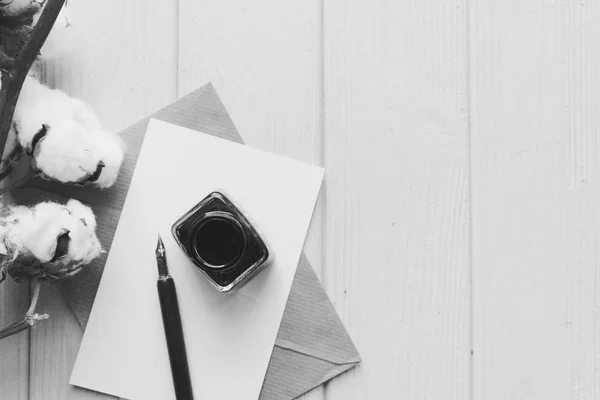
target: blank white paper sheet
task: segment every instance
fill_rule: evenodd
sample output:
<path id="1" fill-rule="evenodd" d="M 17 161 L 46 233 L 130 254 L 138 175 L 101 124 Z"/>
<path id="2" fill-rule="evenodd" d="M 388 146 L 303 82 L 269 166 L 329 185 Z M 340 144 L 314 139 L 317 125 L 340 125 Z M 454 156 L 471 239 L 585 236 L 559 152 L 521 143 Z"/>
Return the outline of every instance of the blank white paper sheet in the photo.
<path id="1" fill-rule="evenodd" d="M 162 236 L 166 249 L 170 272 L 176 284 L 194 390 L 196 399 L 257 400 L 259 396 L 323 177 L 322 169 L 157 120 L 151 120 L 148 129 L 71 378 L 71 384 L 131 400 L 164 400 L 175 399 L 156 286 L 157 274 L 155 251 L 158 233 Z M 175 221 L 216 188 L 222 190 L 239 205 L 259 229 L 270 246 L 274 259 L 270 266 L 236 292 L 227 294 L 219 293 L 195 268 L 175 243 L 170 230 Z"/>

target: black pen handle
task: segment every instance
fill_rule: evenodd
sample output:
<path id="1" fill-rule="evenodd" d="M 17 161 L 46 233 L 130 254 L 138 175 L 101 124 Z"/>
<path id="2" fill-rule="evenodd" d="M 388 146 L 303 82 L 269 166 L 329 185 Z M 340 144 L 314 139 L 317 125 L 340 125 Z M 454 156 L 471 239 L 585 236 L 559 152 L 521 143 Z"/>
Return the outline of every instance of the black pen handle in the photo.
<path id="1" fill-rule="evenodd" d="M 181 320 L 174 281 L 170 276 L 159 278 L 157 285 L 164 327 L 175 391 L 177 400 L 193 400 L 193 394 L 185 345 Z"/>

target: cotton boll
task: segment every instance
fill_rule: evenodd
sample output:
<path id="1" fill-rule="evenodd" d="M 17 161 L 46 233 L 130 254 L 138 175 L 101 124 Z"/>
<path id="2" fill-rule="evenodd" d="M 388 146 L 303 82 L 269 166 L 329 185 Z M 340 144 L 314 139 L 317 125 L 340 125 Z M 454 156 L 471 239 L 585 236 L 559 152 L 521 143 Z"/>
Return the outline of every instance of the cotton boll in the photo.
<path id="1" fill-rule="evenodd" d="M 68 258 L 80 260 L 87 263 L 97 256 L 101 251 L 101 246 L 99 240 L 95 237 L 96 219 L 91 209 L 80 202 L 73 199 L 68 201 L 66 207 L 70 212 L 68 217 L 63 224 L 70 232 L 71 241 L 68 254 Z"/>
<path id="2" fill-rule="evenodd" d="M 17 207 L 11 210 L 13 215 L 9 218 L 14 225 L 9 234 L 9 239 L 13 247 L 18 248 L 25 249 L 37 259 L 41 262 L 48 262 L 52 259 L 56 245 L 56 237 L 60 234 L 61 228 L 59 221 L 59 216 L 62 211 L 62 207 L 56 203 L 46 202 L 37 205 L 33 208 L 21 207 Z"/>
<path id="3" fill-rule="evenodd" d="M 83 220 L 82 223 L 86 226 L 93 232 L 96 228 L 97 224 L 95 216 L 91 208 L 87 207 L 77 200 L 72 199 L 65 205 L 72 212 L 72 216 L 78 220 Z"/>
<path id="4" fill-rule="evenodd" d="M 49 262 L 54 256 L 56 248 L 56 239 L 64 230 L 60 223 L 60 214 L 62 211 L 59 205 L 52 203 L 42 203 L 43 207 L 37 206 L 34 210 L 31 223 L 25 224 L 25 227 L 30 227 L 33 229 L 23 229 L 19 231 L 24 247 L 28 249 L 38 261 L 45 263 Z"/>
<path id="5" fill-rule="evenodd" d="M 67 183 L 93 184 L 101 188 L 111 187 L 115 182 L 124 157 L 125 147 L 123 140 L 113 133 L 103 130 L 95 114 L 89 106 L 81 100 L 75 99 L 60 90 L 51 89 L 43 85 L 32 76 L 27 76 L 18 101 L 13 120 L 18 141 L 27 154 L 34 156 L 32 163 L 35 170 L 42 173 L 44 177 Z"/>
<path id="6" fill-rule="evenodd" d="M 99 177 L 95 183 L 98 187 L 105 188 L 112 186 L 117 179 L 119 170 L 123 161 L 125 149 L 125 143 L 119 136 L 111 132 L 101 130 L 91 131 L 91 141 L 93 150 L 99 160 L 105 164 Z"/>
<path id="7" fill-rule="evenodd" d="M 73 34 L 70 21 L 70 17 L 66 5 L 61 10 L 45 42 L 40 51 L 40 59 L 45 61 L 54 60 L 63 55 L 70 53 L 74 49 L 73 38 Z M 37 18 L 33 20 L 37 23 Z"/>
<path id="8" fill-rule="evenodd" d="M 15 206 L 10 208 L 9 215 L 3 218 L 4 225 L 10 227 L 5 234 L 5 244 L 7 241 L 11 243 L 13 248 L 23 248 L 23 236 L 19 232 L 34 229 L 35 224 L 33 218 L 32 209 L 25 206 Z M 11 226 L 15 224 L 20 223 L 16 228 Z"/>
<path id="9" fill-rule="evenodd" d="M 69 231 L 70 242 L 68 251 L 65 257 L 71 260 L 81 260 L 85 263 L 89 262 L 99 254 L 101 250 L 100 244 L 95 235 L 95 218 L 90 208 L 85 206 L 77 200 L 70 200 L 64 208 L 68 212 L 60 214 L 60 226 Z M 86 223 L 89 219 L 90 224 Z"/>
<path id="10" fill-rule="evenodd" d="M 35 167 L 39 169 L 46 177 L 67 183 L 72 182 L 79 182 L 91 176 L 96 170 L 100 160 L 95 156 L 90 145 L 90 134 L 79 124 L 72 121 L 65 121 L 49 128 L 46 135 L 41 139 L 35 147 L 34 155 Z"/>
<path id="11" fill-rule="evenodd" d="M 40 99 L 46 95 L 45 89 L 35 78 L 28 76 L 24 81 L 15 109 L 13 117 L 13 124 L 18 133 L 19 140 L 24 147 L 28 147 L 34 135 L 41 127 L 44 122 L 46 116 L 50 117 L 55 109 L 54 105 L 49 104 L 45 107 L 40 107 Z"/>
<path id="12" fill-rule="evenodd" d="M 99 241 L 92 230 L 88 227 L 84 225 L 82 221 L 78 219 L 71 218 L 69 221 L 65 221 L 65 226 L 69 226 L 70 243 L 66 259 L 79 260 L 84 263 L 88 263 L 100 254 L 101 250 L 101 246 Z"/>
<path id="13" fill-rule="evenodd" d="M 12 206 L 14 207 L 10 207 L 10 210 L 8 215 L 2 218 L 4 219 L 1 220 L 6 221 L 12 223 L 18 220 L 23 219 L 31 214 L 31 210 L 29 207 L 25 206 Z"/>
<path id="14" fill-rule="evenodd" d="M 106 188 L 112 186 L 116 180 L 124 157 L 124 144 L 121 138 L 111 132 L 100 130 L 89 132 L 81 125 L 72 121 L 65 121 L 48 129 L 47 133 L 36 143 L 33 155 L 35 168 L 42 172 L 45 177 L 57 180 L 66 183 L 87 183 L 95 185 L 101 188 Z"/>
<path id="15" fill-rule="evenodd" d="M 28 76 L 25 80 L 17 103 L 13 120 L 16 124 L 20 142 L 23 147 L 28 148 L 31 141 L 43 124 L 52 125 L 67 120 L 73 120 L 81 124 L 88 129 L 98 129 L 100 124 L 93 110 L 81 100 L 75 99 L 58 89 L 52 89 L 42 84 L 32 76 Z"/>
<path id="16" fill-rule="evenodd" d="M 96 224 L 95 217 L 92 210 L 77 200 L 70 199 L 65 206 L 61 206 L 61 212 L 56 214 L 59 219 L 59 225 L 60 229 L 67 230 L 70 239 L 68 250 L 64 257 L 64 262 L 78 261 L 87 263 L 100 254 L 101 250 L 100 242 L 95 234 Z"/>
<path id="17" fill-rule="evenodd" d="M 19 141 L 25 149 L 29 149 L 34 136 L 41 128 L 43 124 L 53 126 L 65 121 L 69 120 L 78 122 L 88 129 L 98 129 L 100 124 L 95 114 L 89 106 L 80 100 L 74 99 L 59 89 L 52 89 L 42 84 L 33 77 L 29 75 L 25 80 L 16 106 L 13 121 L 16 125 Z"/>
<path id="18" fill-rule="evenodd" d="M 52 125 L 59 121 L 70 119 L 73 113 L 70 98 L 41 84 L 35 78 L 28 76 L 25 80 L 18 100 L 16 106 L 13 118 L 21 145 L 25 148 L 28 149 L 34 136 L 41 128 L 43 124 Z"/>
<path id="19" fill-rule="evenodd" d="M 4 257 L 0 265 L 0 276 L 5 270 L 17 281 L 36 279 L 52 282 L 64 279 L 78 272 L 82 266 L 88 263 L 101 254 L 101 246 L 95 232 L 96 225 L 95 218 L 91 209 L 76 200 L 70 200 L 66 205 L 50 202 L 41 203 L 31 208 L 22 206 L 12 207 L 0 220 L 0 240 L 3 244 Z"/>

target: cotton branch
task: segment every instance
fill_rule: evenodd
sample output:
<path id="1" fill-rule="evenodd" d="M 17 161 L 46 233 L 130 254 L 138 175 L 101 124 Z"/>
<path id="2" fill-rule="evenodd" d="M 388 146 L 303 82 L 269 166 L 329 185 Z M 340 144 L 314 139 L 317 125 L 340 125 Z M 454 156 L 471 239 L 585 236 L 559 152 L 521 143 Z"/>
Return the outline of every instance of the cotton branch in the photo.
<path id="1" fill-rule="evenodd" d="M 30 306 L 22 321 L 17 322 L 0 331 L 0 340 L 23 331 L 36 325 L 40 322 L 49 318 L 48 314 L 38 314 L 34 312 L 38 302 L 41 286 L 40 282 L 37 280 L 32 281 L 33 289 L 33 294 Z"/>
<path id="2" fill-rule="evenodd" d="M 0 90 L 0 155 L 3 154 L 11 125 L 17 101 L 24 81 L 32 65 L 36 59 L 66 0 L 46 0 L 46 4 L 26 43 L 19 53 L 11 70 L 2 74 L 2 87 Z"/>

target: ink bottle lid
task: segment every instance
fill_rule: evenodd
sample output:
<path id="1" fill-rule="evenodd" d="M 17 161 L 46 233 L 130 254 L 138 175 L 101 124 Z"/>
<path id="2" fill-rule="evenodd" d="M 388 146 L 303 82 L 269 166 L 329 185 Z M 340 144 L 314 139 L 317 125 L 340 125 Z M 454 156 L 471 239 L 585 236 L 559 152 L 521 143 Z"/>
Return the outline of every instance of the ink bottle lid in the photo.
<path id="1" fill-rule="evenodd" d="M 180 247 L 200 272 L 207 277 L 210 283 L 221 292 L 228 292 L 243 285 L 269 264 L 270 256 L 270 250 L 257 229 L 250 220 L 234 202 L 222 192 L 216 191 L 211 193 L 175 222 L 172 227 L 172 234 Z"/>

